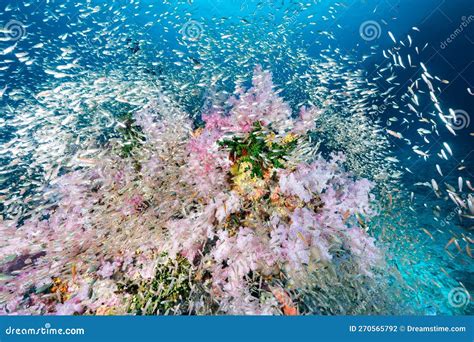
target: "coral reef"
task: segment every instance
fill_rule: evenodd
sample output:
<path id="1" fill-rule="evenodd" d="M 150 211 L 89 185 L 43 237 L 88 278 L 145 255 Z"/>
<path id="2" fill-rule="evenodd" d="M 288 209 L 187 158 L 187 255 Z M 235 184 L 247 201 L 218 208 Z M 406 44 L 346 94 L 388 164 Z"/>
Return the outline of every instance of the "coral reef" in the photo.
<path id="1" fill-rule="evenodd" d="M 88 161 L 89 165 L 61 176 L 53 187 L 58 199 L 53 206 L 24 220 L 8 220 L 0 223 L 2 237 L 0 268 L 0 313 L 7 314 L 267 314 L 346 313 L 351 309 L 327 308 L 321 295 L 338 278 L 337 282 L 351 282 L 360 289 L 369 287 L 384 256 L 367 232 L 368 222 L 378 213 L 374 208 L 373 184 L 368 179 L 358 179 L 345 169 L 343 153 L 335 153 L 327 160 L 317 153 L 317 146 L 308 138 L 324 108 L 301 108 L 298 117 L 293 117 L 290 108 L 275 90 L 270 73 L 257 66 L 249 90 L 238 88 L 227 101 L 226 109 L 215 106 L 202 115 L 205 126 L 195 129 L 185 113 L 169 99 L 159 98 L 127 118 L 123 126 L 124 140 L 116 141 L 97 158 Z"/>

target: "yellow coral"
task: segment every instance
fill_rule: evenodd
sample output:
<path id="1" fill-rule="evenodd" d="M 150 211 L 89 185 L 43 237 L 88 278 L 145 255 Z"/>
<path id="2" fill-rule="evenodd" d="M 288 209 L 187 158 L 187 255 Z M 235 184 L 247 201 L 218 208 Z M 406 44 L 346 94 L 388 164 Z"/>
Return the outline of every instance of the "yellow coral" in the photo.
<path id="1" fill-rule="evenodd" d="M 241 164 L 240 162 L 238 169 L 240 174 L 241 173 L 245 173 L 250 175 L 251 173 L 252 168 L 252 164 L 249 162 L 242 162 Z"/>
<path id="2" fill-rule="evenodd" d="M 108 307 L 104 305 L 103 305 L 98 308 L 97 309 L 95 314 L 99 316 L 102 316 L 113 315 L 114 311 L 114 308 Z"/>
<path id="3" fill-rule="evenodd" d="M 192 137 L 196 138 L 200 136 L 203 132 L 205 130 L 201 127 L 199 128 L 198 128 L 194 131 L 191 133 Z"/>
<path id="4" fill-rule="evenodd" d="M 53 285 L 51 288 L 51 292 L 56 294 L 62 303 L 67 300 L 68 300 L 70 296 L 69 291 L 69 287 L 68 282 L 58 277 L 54 277 L 56 278 L 53 278 Z"/>
<path id="5" fill-rule="evenodd" d="M 252 164 L 249 162 L 241 162 L 237 167 L 233 166 L 230 173 L 235 174 L 233 180 L 236 190 L 242 194 L 248 195 L 251 199 L 256 200 L 263 196 L 265 192 L 266 183 L 264 180 L 257 178 L 252 175 Z"/>
<path id="6" fill-rule="evenodd" d="M 295 134 L 290 132 L 290 133 L 287 134 L 281 141 L 282 144 L 286 144 L 290 143 L 294 141 L 298 138 L 298 135 Z"/>
<path id="7" fill-rule="evenodd" d="M 231 166 L 230 171 L 231 175 L 235 176 L 239 174 L 239 165 L 240 164 L 236 163 Z"/>
<path id="8" fill-rule="evenodd" d="M 276 135 L 274 132 L 272 132 L 267 135 L 266 134 L 265 141 L 266 145 L 269 147 L 271 147 L 273 142 L 274 142 Z"/>
<path id="9" fill-rule="evenodd" d="M 254 180 L 251 173 L 252 169 L 252 164 L 249 162 L 243 162 L 239 164 L 238 163 L 236 168 L 232 167 L 231 169 L 231 173 L 233 174 L 235 173 L 233 180 L 236 186 L 240 187 L 246 183 L 252 182 Z"/>

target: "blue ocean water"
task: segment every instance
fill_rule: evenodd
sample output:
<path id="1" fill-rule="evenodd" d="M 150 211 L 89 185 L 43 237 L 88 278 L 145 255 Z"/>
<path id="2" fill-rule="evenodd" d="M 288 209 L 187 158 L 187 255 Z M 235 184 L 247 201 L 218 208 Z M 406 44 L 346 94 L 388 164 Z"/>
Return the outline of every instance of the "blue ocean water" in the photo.
<path id="1" fill-rule="evenodd" d="M 130 80 L 144 70 L 150 78 L 165 79 L 171 74 L 194 85 L 199 82 L 199 66 L 207 73 L 206 63 L 229 64 L 238 56 L 246 56 L 248 62 L 234 69 L 235 73 L 249 73 L 257 63 L 271 70 L 276 84 L 281 86 L 283 97 L 296 100 L 304 95 L 284 86 L 296 70 L 304 70 L 308 65 L 285 53 L 285 49 L 303 49 L 308 56 L 317 58 L 329 49 L 339 56 L 350 56 L 346 64 L 361 69 L 368 84 L 374 84 L 381 94 L 389 90 L 390 101 L 404 103 L 407 86 L 417 78 L 422 66 L 396 69 L 397 81 L 392 90 L 386 80 L 387 76 L 377 77 L 387 59 L 382 52 L 394 48 L 408 64 L 407 55 L 416 63 L 422 62 L 430 73 L 450 83 L 440 82 L 438 98 L 444 109 L 451 108 L 465 116 L 463 126 L 452 135 L 434 115 L 440 133 L 422 148 L 432 157 L 424 159 L 413 153 L 413 147 L 420 138 L 417 123 L 404 123 L 400 107 L 387 106 L 376 118 L 383 127 L 403 134 L 403 138 L 413 142 L 407 144 L 389 136 L 392 155 L 399 160 L 399 168 L 403 170 L 398 187 L 407 193 L 406 200 L 396 201 L 397 213 L 387 219 L 396 226 L 399 242 L 398 248 L 390 247 L 392 265 L 402 276 L 393 282 L 405 282 L 412 290 L 402 294 L 407 306 L 415 313 L 434 314 L 473 314 L 471 297 L 461 306 L 451 304 L 449 294 L 463 283 L 468 294 L 474 292 L 474 268 L 465 246 L 472 246 L 473 217 L 460 217 L 458 209 L 446 194 L 438 197 L 429 186 L 417 186 L 416 183 L 429 183 L 433 179 L 457 186 L 459 177 L 473 182 L 474 153 L 472 140 L 474 107 L 474 78 L 474 3 L 468 0 L 446 1 L 442 0 L 358 1 L 265 1 L 242 0 L 176 1 L 105 1 L 4 0 L 0 6 L 0 21 L 4 27 L 13 20 L 21 23 L 22 39 L 0 41 L 0 51 L 14 46 L 18 57 L 4 52 L 0 61 L 2 67 L 0 88 L 7 87 L 1 101 L 3 122 L 0 133 L 0 143 L 5 144 L 14 139 L 18 129 L 13 122 L 22 105 L 34 101 L 39 92 L 59 86 L 65 79 L 46 71 L 60 64 L 77 63 L 81 65 L 80 71 L 66 77 L 68 81 L 108 75 L 123 68 Z M 259 46 L 282 44 L 271 56 L 265 51 L 246 51 L 252 44 L 250 33 L 259 31 Z M 203 97 L 184 94 L 183 104 L 198 120 Z M 436 156 L 443 147 L 447 142 L 454 154 L 445 161 Z M 232 92 L 233 79 L 226 80 L 217 85 Z M 429 99 L 420 104 L 426 112 L 435 112 Z M 182 67 L 183 60 L 198 71 L 187 78 L 189 70 Z M 2 155 L 0 160 L 5 167 L 12 163 L 12 156 Z M 445 174 L 439 179 L 435 165 L 441 163 Z M 28 52 L 31 63 L 21 61 L 21 52 Z M 458 248 L 451 241 L 451 235 L 457 236 L 462 245 Z M 184 51 L 182 35 L 193 45 Z M 212 43 L 216 36 L 221 38 L 221 44 Z M 3 179 L 7 185 L 18 180 Z M 368 24 L 372 31 L 364 32 Z M 205 74 L 210 80 L 215 74 Z M 415 44 L 420 53 L 413 52 Z M 216 74 L 220 69 L 209 69 Z M 414 200 L 408 200 L 412 192 Z M 159 18 L 172 19 L 166 22 Z M 389 32 L 396 38 L 392 41 Z"/>

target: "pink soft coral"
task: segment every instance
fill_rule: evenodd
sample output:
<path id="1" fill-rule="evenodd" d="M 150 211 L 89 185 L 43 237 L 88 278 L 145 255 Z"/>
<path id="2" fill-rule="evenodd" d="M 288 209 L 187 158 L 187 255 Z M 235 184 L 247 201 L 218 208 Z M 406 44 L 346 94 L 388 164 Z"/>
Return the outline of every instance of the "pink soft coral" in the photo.
<path id="1" fill-rule="evenodd" d="M 382 259 L 382 255 L 380 250 L 375 246 L 375 239 L 367 235 L 367 233 L 356 227 L 347 230 L 346 234 L 346 238 L 345 242 L 353 255 L 358 259 L 358 264 L 361 272 L 366 275 L 371 276 L 373 267 L 380 263 Z"/>
<path id="2" fill-rule="evenodd" d="M 205 289 L 218 304 L 219 312 L 234 314 L 272 314 L 280 312 L 279 305 L 271 294 L 270 283 L 260 290 L 270 297 L 256 297 L 252 292 L 251 275 L 261 280 L 268 278 L 295 282 L 294 275 L 301 286 L 313 286 L 307 274 L 313 270 L 313 265 L 336 263 L 342 252 L 350 255 L 360 273 L 369 276 L 382 257 L 373 238 L 357 226 L 355 215 L 362 215 L 366 220 L 377 213 L 372 208 L 372 183 L 365 179 L 357 179 L 343 168 L 344 156 L 338 153 L 327 160 L 320 156 L 308 163 L 303 159 L 260 180 L 264 194 L 256 201 L 241 195 L 229 181 L 231 162 L 227 151 L 219 146 L 218 141 L 224 136 L 243 136 L 252 130 L 257 121 L 277 139 L 295 136 L 299 139 L 316 128 L 315 121 L 322 111 L 315 107 L 301 108 L 299 118 L 293 119 L 291 110 L 275 90 L 270 73 L 257 66 L 254 73 L 250 90 L 237 89 L 234 96 L 228 100 L 226 110 L 214 107 L 202 116 L 205 126 L 192 134 L 190 119 L 166 97 L 153 102 L 133 115 L 142 132 L 146 143 L 138 154 L 139 160 L 125 159 L 114 156 L 97 162 L 97 167 L 70 172 L 55 181 L 56 205 L 47 212 L 47 220 L 33 216 L 17 227 L 18 222 L 0 223 L 0 233 L 8 243 L 0 246 L 0 253 L 9 257 L 11 261 L 1 265 L 0 273 L 13 274 L 0 289 L 7 295 L 6 305 L 0 306 L 0 313 L 51 313 L 62 314 L 105 313 L 120 309 L 129 294 L 118 291 L 117 278 L 125 283 L 149 281 L 155 277 L 159 256 L 166 255 L 170 258 L 184 256 L 191 266 L 209 275 Z M 40 291 L 25 298 L 32 288 L 43 289 L 51 283 L 53 276 L 69 286 L 67 295 L 51 305 L 51 292 L 45 295 Z M 267 200 L 265 191 L 276 195 Z"/>

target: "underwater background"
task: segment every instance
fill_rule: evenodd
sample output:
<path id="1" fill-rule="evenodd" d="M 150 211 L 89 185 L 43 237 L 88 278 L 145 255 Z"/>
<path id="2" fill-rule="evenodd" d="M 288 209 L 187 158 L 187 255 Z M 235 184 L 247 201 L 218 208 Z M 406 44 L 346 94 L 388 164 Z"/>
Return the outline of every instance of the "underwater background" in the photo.
<path id="1" fill-rule="evenodd" d="M 173 97 L 189 114 L 197 128 L 204 121 L 200 115 L 216 103 L 223 103 L 234 90 L 235 83 L 248 88 L 256 64 L 272 73 L 274 83 L 295 114 L 302 105 L 321 104 L 330 99 L 334 114 L 322 119 L 327 131 L 324 136 L 314 136 L 322 141 L 320 149 L 325 156 L 334 151 L 344 151 L 351 161 L 349 169 L 358 175 L 379 181 L 378 195 L 383 213 L 371 222 L 370 232 L 387 255 L 388 293 L 399 303 L 360 303 L 359 308 L 348 313 L 369 313 L 362 308 L 380 305 L 382 314 L 473 315 L 472 294 L 474 290 L 472 189 L 474 158 L 472 117 L 474 110 L 474 2 L 468 0 L 312 1 L 263 0 L 155 1 L 147 0 L 29 1 L 3 0 L 0 6 L 0 94 L 0 212 L 4 220 L 25 220 L 34 211 L 42 211 L 56 199 L 49 181 L 76 168 L 70 157 L 88 149 L 90 140 L 95 139 L 104 145 L 119 134 L 114 125 L 123 112 L 136 110 L 163 93 Z M 431 98 L 429 87 L 416 94 L 419 100 L 411 100 L 415 82 L 423 83 L 423 70 L 434 85 Z M 360 120 L 360 114 L 376 125 L 371 126 Z M 10 242 L 0 236 L 3 246 Z"/>

